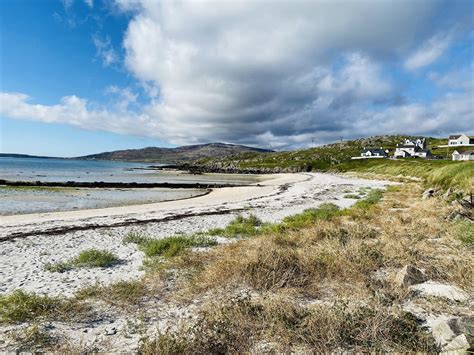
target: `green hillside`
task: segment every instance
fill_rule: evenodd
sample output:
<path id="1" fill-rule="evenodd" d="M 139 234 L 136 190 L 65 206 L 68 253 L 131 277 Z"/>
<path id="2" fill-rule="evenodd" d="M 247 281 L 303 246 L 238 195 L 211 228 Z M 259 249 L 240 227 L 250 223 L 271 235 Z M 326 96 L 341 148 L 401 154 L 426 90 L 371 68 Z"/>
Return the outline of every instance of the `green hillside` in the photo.
<path id="1" fill-rule="evenodd" d="M 455 148 L 438 148 L 439 145 L 447 144 L 447 139 L 427 137 L 428 147 L 434 154 L 445 158 L 435 160 L 413 159 L 400 159 L 396 160 L 378 159 L 351 160 L 351 157 L 358 156 L 364 147 L 388 149 L 392 156 L 397 144 L 402 142 L 406 138 L 418 138 L 400 135 L 395 136 L 377 136 L 331 144 L 314 148 L 283 152 L 263 153 L 246 153 L 221 159 L 205 159 L 198 161 L 198 165 L 205 167 L 210 170 L 254 172 L 282 172 L 315 171 L 353 172 L 395 176 L 401 175 L 421 178 L 428 183 L 446 188 L 450 187 L 459 188 L 465 191 L 471 190 L 474 185 L 474 162 L 454 162 L 450 160 L 451 153 Z M 449 159 L 445 159 L 447 154 Z"/>

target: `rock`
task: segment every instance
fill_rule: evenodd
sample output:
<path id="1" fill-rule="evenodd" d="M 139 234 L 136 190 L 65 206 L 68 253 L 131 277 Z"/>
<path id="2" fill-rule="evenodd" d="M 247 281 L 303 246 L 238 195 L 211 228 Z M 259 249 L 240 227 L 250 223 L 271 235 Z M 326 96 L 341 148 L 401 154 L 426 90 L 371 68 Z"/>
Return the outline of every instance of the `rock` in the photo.
<path id="1" fill-rule="evenodd" d="M 405 287 L 421 283 L 427 280 L 425 273 L 421 270 L 415 267 L 410 265 L 406 265 L 399 271 L 397 273 L 394 280 L 396 284 L 400 287 Z"/>
<path id="2" fill-rule="evenodd" d="M 448 200 L 452 194 L 452 190 L 451 187 L 443 194 L 443 198 L 446 200 Z"/>
<path id="3" fill-rule="evenodd" d="M 434 197 L 435 191 L 435 189 L 434 188 L 431 188 L 427 189 L 427 190 L 423 192 L 422 197 L 424 199 L 428 199 L 432 197 Z"/>
<path id="4" fill-rule="evenodd" d="M 470 345 L 465 334 L 460 334 L 462 335 L 457 336 L 446 345 L 442 347 L 442 351 L 466 351 L 470 349 Z"/>
<path id="5" fill-rule="evenodd" d="M 452 318 L 445 316 L 441 316 L 434 318 L 427 318 L 426 323 L 431 330 L 431 333 L 435 341 L 441 348 L 447 345 L 452 339 L 456 337 L 456 335 L 451 328 L 449 324 Z"/>
<path id="6" fill-rule="evenodd" d="M 113 328 L 107 329 L 105 329 L 105 333 L 104 331 L 105 335 L 111 336 L 109 335 L 115 335 L 117 332 L 117 330 L 114 326 Z"/>
<path id="7" fill-rule="evenodd" d="M 423 283 L 414 285 L 409 287 L 410 290 L 417 294 L 424 296 L 429 296 L 445 298 L 449 300 L 462 302 L 468 300 L 469 296 L 466 292 L 457 287 L 452 285 L 438 283 L 431 281 Z"/>

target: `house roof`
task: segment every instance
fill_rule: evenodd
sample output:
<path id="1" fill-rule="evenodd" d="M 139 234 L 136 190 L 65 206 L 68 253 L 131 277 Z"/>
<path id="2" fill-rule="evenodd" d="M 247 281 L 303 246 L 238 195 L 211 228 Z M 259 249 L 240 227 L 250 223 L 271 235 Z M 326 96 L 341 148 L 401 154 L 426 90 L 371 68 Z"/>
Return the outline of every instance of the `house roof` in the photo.
<path id="1" fill-rule="evenodd" d="M 457 153 L 461 155 L 474 155 L 474 150 L 469 150 L 463 151 L 459 150 L 455 150 L 452 154 Z"/>
<path id="2" fill-rule="evenodd" d="M 462 136 L 460 135 L 451 135 L 450 134 L 449 139 L 457 139 Z"/>
<path id="3" fill-rule="evenodd" d="M 377 148 L 364 148 L 362 152 L 365 153 L 369 151 L 373 153 L 386 154 L 386 153 L 383 149 Z"/>

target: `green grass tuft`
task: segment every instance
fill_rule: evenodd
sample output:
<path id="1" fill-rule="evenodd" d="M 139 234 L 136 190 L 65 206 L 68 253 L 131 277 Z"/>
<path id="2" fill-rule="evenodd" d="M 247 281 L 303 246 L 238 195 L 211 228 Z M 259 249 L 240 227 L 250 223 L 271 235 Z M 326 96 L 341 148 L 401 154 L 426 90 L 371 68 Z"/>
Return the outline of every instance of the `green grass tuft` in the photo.
<path id="1" fill-rule="evenodd" d="M 42 296 L 32 293 L 28 293 L 22 290 L 16 290 L 8 295 L 0 296 L 0 318 L 1 322 L 10 324 L 24 322 L 33 320 L 39 317 L 43 317 L 52 313 L 58 306 L 59 302 L 57 299 L 46 296 Z"/>
<path id="2" fill-rule="evenodd" d="M 458 239 L 462 241 L 465 244 L 474 247 L 474 223 L 473 223 L 469 221 L 456 221 L 455 224 L 454 229 L 455 227 L 455 233 Z"/>
<path id="3" fill-rule="evenodd" d="M 115 266 L 119 261 L 118 257 L 112 253 L 108 251 L 93 249 L 90 249 L 83 251 L 76 257 L 68 261 L 55 263 L 49 263 L 45 265 L 45 270 L 52 272 L 64 272 L 76 268 L 108 267 Z"/>
<path id="4" fill-rule="evenodd" d="M 215 236 L 219 236 L 231 238 L 238 237 L 250 237 L 259 234 L 259 227 L 263 225 L 262 221 L 253 215 L 246 217 L 239 215 L 231 222 L 224 228 L 219 228 L 208 230 L 207 234 Z"/>
<path id="5" fill-rule="evenodd" d="M 218 244 L 215 240 L 204 236 L 174 236 L 161 239 L 149 239 L 143 243 L 139 244 L 139 248 L 144 252 L 147 257 L 164 256 L 162 257 L 168 258 L 182 254 L 187 249 L 193 247 L 206 247 Z"/>
<path id="6" fill-rule="evenodd" d="M 298 214 L 284 218 L 281 224 L 284 228 L 289 229 L 296 229 L 304 227 L 310 225 L 318 220 L 329 220 L 338 215 L 340 211 L 338 206 L 332 203 L 323 203 L 318 207 L 305 210 L 303 213 Z"/>

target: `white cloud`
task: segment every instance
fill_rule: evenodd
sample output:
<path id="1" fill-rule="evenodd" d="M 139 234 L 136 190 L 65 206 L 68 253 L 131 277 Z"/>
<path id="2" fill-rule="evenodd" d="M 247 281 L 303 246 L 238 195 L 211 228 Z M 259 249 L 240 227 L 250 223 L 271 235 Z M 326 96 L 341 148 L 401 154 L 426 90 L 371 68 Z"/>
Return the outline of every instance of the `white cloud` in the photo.
<path id="1" fill-rule="evenodd" d="M 401 62 L 413 69 L 428 65 L 442 55 L 452 38 L 446 34 L 433 36 L 405 61 L 407 51 L 421 34 L 433 33 L 431 19 L 439 5 L 438 1 L 422 1 L 404 2 L 361 0 L 341 3 L 337 1 L 281 1 L 270 3 L 263 1 L 179 1 L 115 0 L 119 10 L 131 12 L 131 19 L 124 37 L 125 66 L 140 83 L 148 97 L 148 103 L 139 107 L 136 94 L 132 90 L 112 86 L 106 90 L 115 100 L 106 109 L 74 96 L 65 98 L 57 105 L 34 105 L 25 95 L 4 93 L 1 110 L 5 116 L 49 122 L 66 122 L 85 128 L 156 137 L 177 144 L 211 141 L 221 141 L 279 147 L 308 145 L 313 136 L 320 143 L 338 139 L 373 134 L 407 132 L 430 133 L 448 129 L 450 120 L 456 115 L 456 125 L 468 127 L 473 115 L 471 92 L 466 88 L 451 96 L 446 95 L 427 105 L 403 101 L 403 94 L 386 69 L 386 65 Z M 97 37 L 92 38 L 105 65 L 111 65 L 120 59 L 112 47 L 110 39 Z"/>
<path id="2" fill-rule="evenodd" d="M 453 37 L 453 33 L 451 31 L 444 33 L 439 33 L 434 36 L 430 38 L 421 45 L 421 47 L 411 54 L 405 62 L 405 67 L 410 70 L 415 70 L 420 68 L 425 67 L 433 63 L 444 54 L 451 44 Z"/>
<path id="3" fill-rule="evenodd" d="M 84 1 L 86 4 L 87 5 L 91 8 L 93 8 L 93 0 L 84 0 Z"/>
<path id="4" fill-rule="evenodd" d="M 102 39 L 102 38 L 95 34 L 92 38 L 93 43 L 95 46 L 97 51 L 97 55 L 101 58 L 104 66 L 109 66 L 119 61 L 119 57 L 112 45 L 110 37 L 106 37 Z"/>

